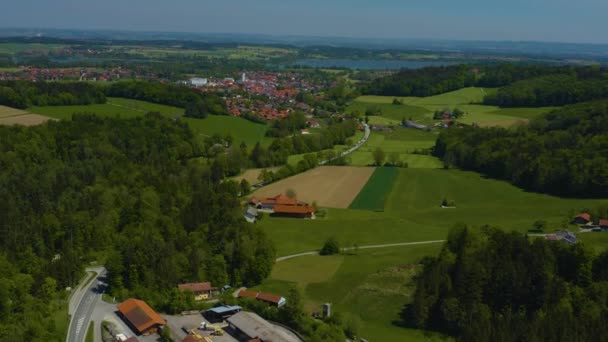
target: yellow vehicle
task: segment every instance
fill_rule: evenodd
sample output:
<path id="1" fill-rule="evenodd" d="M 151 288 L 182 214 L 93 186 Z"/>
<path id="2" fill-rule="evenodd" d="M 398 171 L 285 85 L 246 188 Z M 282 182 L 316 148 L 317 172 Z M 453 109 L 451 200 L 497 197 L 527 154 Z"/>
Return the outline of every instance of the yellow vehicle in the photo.
<path id="1" fill-rule="evenodd" d="M 224 331 L 221 329 L 216 329 L 212 334 L 216 336 L 222 336 L 224 335 Z"/>

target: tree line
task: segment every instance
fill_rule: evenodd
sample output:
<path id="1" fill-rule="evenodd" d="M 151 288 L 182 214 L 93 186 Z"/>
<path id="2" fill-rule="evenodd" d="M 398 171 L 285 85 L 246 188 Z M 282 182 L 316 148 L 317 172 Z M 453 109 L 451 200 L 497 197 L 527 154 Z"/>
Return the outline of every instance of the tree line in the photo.
<path id="1" fill-rule="evenodd" d="M 81 278 L 83 266 L 95 260 L 104 260 L 109 273 L 109 294 L 119 299 L 136 296 L 163 310 L 176 311 L 179 297 L 175 284 L 192 281 L 211 281 L 218 286 L 226 284 L 251 286 L 257 284 L 270 273 L 275 255 L 273 244 L 259 228 L 243 221 L 237 196 L 240 190 L 238 183 L 215 178 L 212 167 L 199 160 L 202 150 L 186 123 L 153 114 L 131 119 L 102 118 L 89 114 L 77 114 L 71 119 L 28 128 L 0 126 L 0 255 L 0 340 L 63 340 L 62 332 L 57 330 L 52 313 L 54 300 L 63 297 L 62 288 L 76 285 Z"/>
<path id="2" fill-rule="evenodd" d="M 527 107 L 560 106 L 604 98 L 608 97 L 608 80 L 605 75 L 599 74 L 595 78 L 587 79 L 583 79 L 577 76 L 575 72 L 566 74 L 561 74 L 545 76 L 526 80 L 519 81 L 505 87 L 500 88 L 495 94 L 489 94 L 484 97 L 484 104 L 493 105 L 503 107 Z"/>
<path id="3" fill-rule="evenodd" d="M 467 87 L 504 87 L 519 81 L 537 79 L 549 76 L 566 75 L 575 77 L 579 80 L 588 80 L 601 78 L 605 79 L 606 69 L 595 66 L 576 67 L 572 66 L 556 66 L 525 64 L 506 64 L 476 66 L 472 65 L 460 65 L 422 68 L 422 69 L 403 70 L 392 75 L 372 80 L 362 85 L 360 89 L 363 94 L 390 96 L 416 96 L 425 97 L 453 91 Z M 532 87 L 529 83 L 524 82 L 504 92 L 513 92 L 520 87 Z M 552 84 L 544 84 L 538 81 L 532 83 L 541 89 L 550 88 Z M 499 104 L 493 96 L 488 96 L 488 103 Z M 574 86 L 568 85 L 568 89 L 575 91 L 582 85 Z M 554 105 L 549 102 L 542 105 Z"/>
<path id="4" fill-rule="evenodd" d="M 412 303 L 404 308 L 401 315 L 406 325 L 440 332 L 455 337 L 459 341 L 605 341 L 608 331 L 608 250 L 596 256 L 580 244 L 570 245 L 560 241 L 548 241 L 541 238 L 532 240 L 516 232 L 509 233 L 485 226 L 480 232 L 460 224 L 451 230 L 447 241 L 438 256 L 424 259 L 422 270 L 415 281 L 417 286 Z"/>
<path id="5" fill-rule="evenodd" d="M 106 96 L 127 98 L 184 108 L 186 117 L 204 118 L 208 115 L 228 115 L 225 101 L 215 94 L 201 92 L 185 86 L 156 82 L 134 81 L 113 82 L 110 86 L 83 82 L 40 82 L 18 81 L 0 81 L 0 105 L 23 109 L 32 106 L 87 105 L 106 102 Z"/>
<path id="6" fill-rule="evenodd" d="M 433 154 L 442 159 L 447 165 L 454 165 L 464 169 L 477 171 L 495 178 L 504 179 L 527 190 L 566 196 L 587 197 L 608 197 L 608 99 L 563 107 L 531 121 L 529 125 L 515 129 L 467 127 L 446 129 L 441 132 L 433 149 Z"/>
<path id="7" fill-rule="evenodd" d="M 156 82 L 129 81 L 127 82 L 117 82 L 108 87 L 107 91 L 107 95 L 113 97 L 121 97 L 145 101 L 178 107 L 185 108 L 185 116 L 199 118 L 204 118 L 208 115 L 228 115 L 224 100 L 212 93 L 204 93 L 190 87 Z"/>
<path id="8" fill-rule="evenodd" d="M 18 81 L 0 81 L 0 105 L 23 109 L 32 106 L 81 105 L 87 105 L 97 103 L 106 103 L 106 97 L 103 88 L 93 84 L 81 82 L 40 82 Z"/>

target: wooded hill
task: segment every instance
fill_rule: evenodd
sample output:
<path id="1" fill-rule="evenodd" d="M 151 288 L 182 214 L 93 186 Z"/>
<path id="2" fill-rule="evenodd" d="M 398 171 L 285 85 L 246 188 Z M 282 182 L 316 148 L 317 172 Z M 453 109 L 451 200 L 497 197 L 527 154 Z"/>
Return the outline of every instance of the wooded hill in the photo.
<path id="1" fill-rule="evenodd" d="M 433 149 L 433 154 L 448 163 L 464 169 L 477 171 L 492 177 L 507 180 L 527 190 L 542 192 L 565 196 L 588 197 L 608 197 L 608 99 L 563 107 L 534 120 L 527 126 L 514 129 L 466 127 L 445 129 L 441 132 Z"/>
<path id="2" fill-rule="evenodd" d="M 608 252 L 595 256 L 579 244 L 571 245 L 561 242 L 538 239 L 531 240 L 518 233 L 508 233 L 494 228 L 485 228 L 480 234 L 465 226 L 457 226 L 451 232 L 439 256 L 423 260 L 423 269 L 416 282 L 417 286 L 412 303 L 403 310 L 402 317 L 407 324 L 418 328 L 438 331 L 455 337 L 460 341 L 606 341 L 608 329 Z"/>
<path id="3" fill-rule="evenodd" d="M 109 293 L 118 298 L 134 296 L 144 299 L 159 311 L 174 312 L 191 306 L 187 298 L 177 292 L 176 284 L 191 281 L 211 281 L 215 284 L 256 285 L 270 273 L 275 254 L 273 245 L 261 230 L 243 220 L 237 194 L 240 190 L 235 182 L 225 181 L 197 158 L 202 154 L 186 123 L 151 114 L 144 117 L 129 119 L 102 118 L 91 115 L 75 115 L 72 119 L 29 128 L 0 126 L 0 254 L 0 340 L 31 341 L 63 340 L 61 333 L 55 330 L 49 304 L 68 286 L 74 286 L 81 279 L 83 266 L 92 261 L 104 262 L 109 272 Z"/>

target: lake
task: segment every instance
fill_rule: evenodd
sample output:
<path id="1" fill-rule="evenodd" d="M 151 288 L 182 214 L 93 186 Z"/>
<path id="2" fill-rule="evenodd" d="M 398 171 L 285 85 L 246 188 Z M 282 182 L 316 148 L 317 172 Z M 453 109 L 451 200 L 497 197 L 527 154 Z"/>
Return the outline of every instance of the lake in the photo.
<path id="1" fill-rule="evenodd" d="M 340 59 L 304 59 L 295 61 L 295 65 L 306 66 L 316 68 L 324 68 L 329 69 L 333 67 L 353 69 L 372 70 L 387 70 L 410 69 L 418 69 L 426 67 L 451 65 L 457 63 L 445 61 L 424 61 L 402 60 L 362 60 Z"/>

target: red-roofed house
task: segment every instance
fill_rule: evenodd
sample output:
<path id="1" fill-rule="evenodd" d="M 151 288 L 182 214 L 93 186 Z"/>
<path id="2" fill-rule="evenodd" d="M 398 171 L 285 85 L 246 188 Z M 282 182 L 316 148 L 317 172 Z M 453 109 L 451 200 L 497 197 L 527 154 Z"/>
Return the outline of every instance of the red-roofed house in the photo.
<path id="1" fill-rule="evenodd" d="M 204 300 L 208 299 L 217 294 L 218 290 L 217 288 L 212 286 L 210 282 L 201 282 L 199 283 L 191 283 L 179 284 L 178 287 L 181 292 L 189 291 L 193 293 L 196 301 Z"/>
<path id="2" fill-rule="evenodd" d="M 608 229 L 608 219 L 601 219 L 600 218 L 599 223 L 600 228 L 604 229 Z"/>
<path id="3" fill-rule="evenodd" d="M 586 213 L 582 213 L 578 215 L 577 215 L 572 222 L 574 224 L 587 224 L 591 221 L 591 217 L 590 214 Z"/>
<path id="4" fill-rule="evenodd" d="M 297 205 L 293 206 L 287 205 L 275 205 L 273 215 L 276 216 L 292 217 L 303 218 L 314 218 L 314 213 L 315 211 L 313 207 L 306 205 Z"/>
<path id="5" fill-rule="evenodd" d="M 150 334 L 156 332 L 158 328 L 166 324 L 166 321 L 143 301 L 134 298 L 130 298 L 118 305 L 118 312 L 136 333 L 144 335 Z"/>
<path id="6" fill-rule="evenodd" d="M 289 205 L 293 206 L 298 204 L 297 200 L 295 199 L 290 198 L 282 194 L 281 194 L 274 197 L 262 199 L 257 202 L 258 209 L 269 209 L 273 210 L 276 205 Z"/>
<path id="7" fill-rule="evenodd" d="M 278 307 L 285 305 L 286 299 L 282 296 L 270 293 L 253 291 L 248 290 L 244 289 L 239 292 L 238 295 L 239 298 L 250 298 L 259 300 Z"/>

